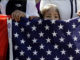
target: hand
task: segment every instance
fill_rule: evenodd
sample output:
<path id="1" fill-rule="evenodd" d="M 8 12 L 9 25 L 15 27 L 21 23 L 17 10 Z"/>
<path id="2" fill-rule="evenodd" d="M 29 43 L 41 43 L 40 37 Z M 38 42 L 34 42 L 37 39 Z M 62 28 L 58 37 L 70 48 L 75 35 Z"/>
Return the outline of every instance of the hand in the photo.
<path id="1" fill-rule="evenodd" d="M 29 16 L 29 19 L 32 20 L 33 18 L 37 18 L 37 16 Z"/>
<path id="2" fill-rule="evenodd" d="M 13 20 L 14 18 L 16 22 L 17 21 L 20 21 L 21 16 L 22 17 L 26 17 L 26 14 L 23 12 L 19 10 L 15 10 L 11 15 Z"/>
<path id="3" fill-rule="evenodd" d="M 80 16 L 80 9 L 77 13 L 78 16 Z"/>

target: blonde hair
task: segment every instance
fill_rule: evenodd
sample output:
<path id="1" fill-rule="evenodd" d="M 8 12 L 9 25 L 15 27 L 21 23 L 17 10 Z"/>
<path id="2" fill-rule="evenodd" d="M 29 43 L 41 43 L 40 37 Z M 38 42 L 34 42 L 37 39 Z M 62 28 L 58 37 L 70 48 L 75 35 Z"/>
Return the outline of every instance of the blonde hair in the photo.
<path id="1" fill-rule="evenodd" d="M 47 11 L 53 8 L 54 10 L 58 12 L 59 18 L 60 20 L 60 16 L 59 11 L 57 6 L 53 4 L 48 4 L 44 6 L 41 11 L 40 11 L 43 17 L 44 17 L 44 16 L 46 12 Z"/>

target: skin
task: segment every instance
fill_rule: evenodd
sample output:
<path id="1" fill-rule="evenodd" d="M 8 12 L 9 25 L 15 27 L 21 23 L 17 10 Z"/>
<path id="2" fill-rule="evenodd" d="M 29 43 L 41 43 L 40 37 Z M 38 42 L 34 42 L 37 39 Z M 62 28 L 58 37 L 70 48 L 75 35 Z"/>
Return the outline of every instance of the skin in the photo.
<path id="1" fill-rule="evenodd" d="M 37 3 L 41 0 L 35 0 L 36 4 Z"/>
<path id="2" fill-rule="evenodd" d="M 26 17 L 26 14 L 23 12 L 19 10 L 15 10 L 11 15 L 12 19 L 15 19 L 15 21 L 20 21 L 21 16 L 22 17 Z M 29 17 L 31 21 L 32 19 L 38 17 L 36 16 L 30 16 L 31 17 Z"/>
<path id="3" fill-rule="evenodd" d="M 22 17 L 26 17 L 26 14 L 23 12 L 19 10 L 15 10 L 11 15 L 13 20 L 14 18 L 16 22 L 17 21 L 20 21 L 21 16 Z M 57 20 L 59 19 L 58 13 L 55 11 L 50 10 L 52 11 L 47 11 L 45 14 L 44 18 L 47 19 L 45 18 L 52 20 L 54 19 Z M 38 16 L 30 16 L 30 20 L 31 20 L 36 17 Z M 78 16 L 80 16 L 80 9 L 77 13 Z M 53 13 L 52 14 L 52 12 L 53 12 Z M 49 15 L 49 16 L 48 17 L 48 15 Z"/>
<path id="4" fill-rule="evenodd" d="M 80 9 L 77 13 L 78 16 L 80 16 Z"/>
<path id="5" fill-rule="evenodd" d="M 22 17 L 26 17 L 26 14 L 23 12 L 19 10 L 15 10 L 11 15 L 13 20 L 14 18 L 16 21 L 20 21 L 21 16 Z"/>
<path id="6" fill-rule="evenodd" d="M 47 11 L 46 11 L 44 15 L 44 19 L 55 20 L 59 20 L 60 19 L 57 11 L 56 11 L 52 9 L 51 9 Z"/>

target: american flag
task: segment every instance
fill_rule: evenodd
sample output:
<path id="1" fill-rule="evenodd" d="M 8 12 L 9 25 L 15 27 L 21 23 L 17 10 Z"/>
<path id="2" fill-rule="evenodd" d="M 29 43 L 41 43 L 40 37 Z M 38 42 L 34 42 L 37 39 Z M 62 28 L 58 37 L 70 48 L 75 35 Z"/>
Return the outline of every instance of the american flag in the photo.
<path id="1" fill-rule="evenodd" d="M 75 18 L 71 20 L 62 21 L 60 20 L 57 21 L 53 20 L 45 20 L 38 18 L 31 20 L 30 20 L 26 18 L 21 18 L 20 22 L 13 21 L 12 24 L 12 36 L 13 52 L 13 60 L 80 60 L 80 18 Z"/>

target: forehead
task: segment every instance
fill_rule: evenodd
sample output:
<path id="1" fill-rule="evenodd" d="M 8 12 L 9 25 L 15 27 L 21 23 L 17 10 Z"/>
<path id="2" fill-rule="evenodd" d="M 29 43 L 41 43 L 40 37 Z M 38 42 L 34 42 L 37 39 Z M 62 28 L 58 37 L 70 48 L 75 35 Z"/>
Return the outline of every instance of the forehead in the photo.
<path id="1" fill-rule="evenodd" d="M 55 7 L 51 7 L 47 9 L 46 8 L 46 12 L 57 12 L 57 8 Z"/>
<path id="2" fill-rule="evenodd" d="M 53 7 L 51 7 L 45 10 L 49 11 L 55 11 L 55 8 Z"/>
<path id="3" fill-rule="evenodd" d="M 58 12 L 57 11 L 53 9 L 49 9 L 48 11 L 47 9 L 45 13 L 50 14 L 48 13 L 52 14 L 55 13 L 53 14 L 58 14 Z"/>

